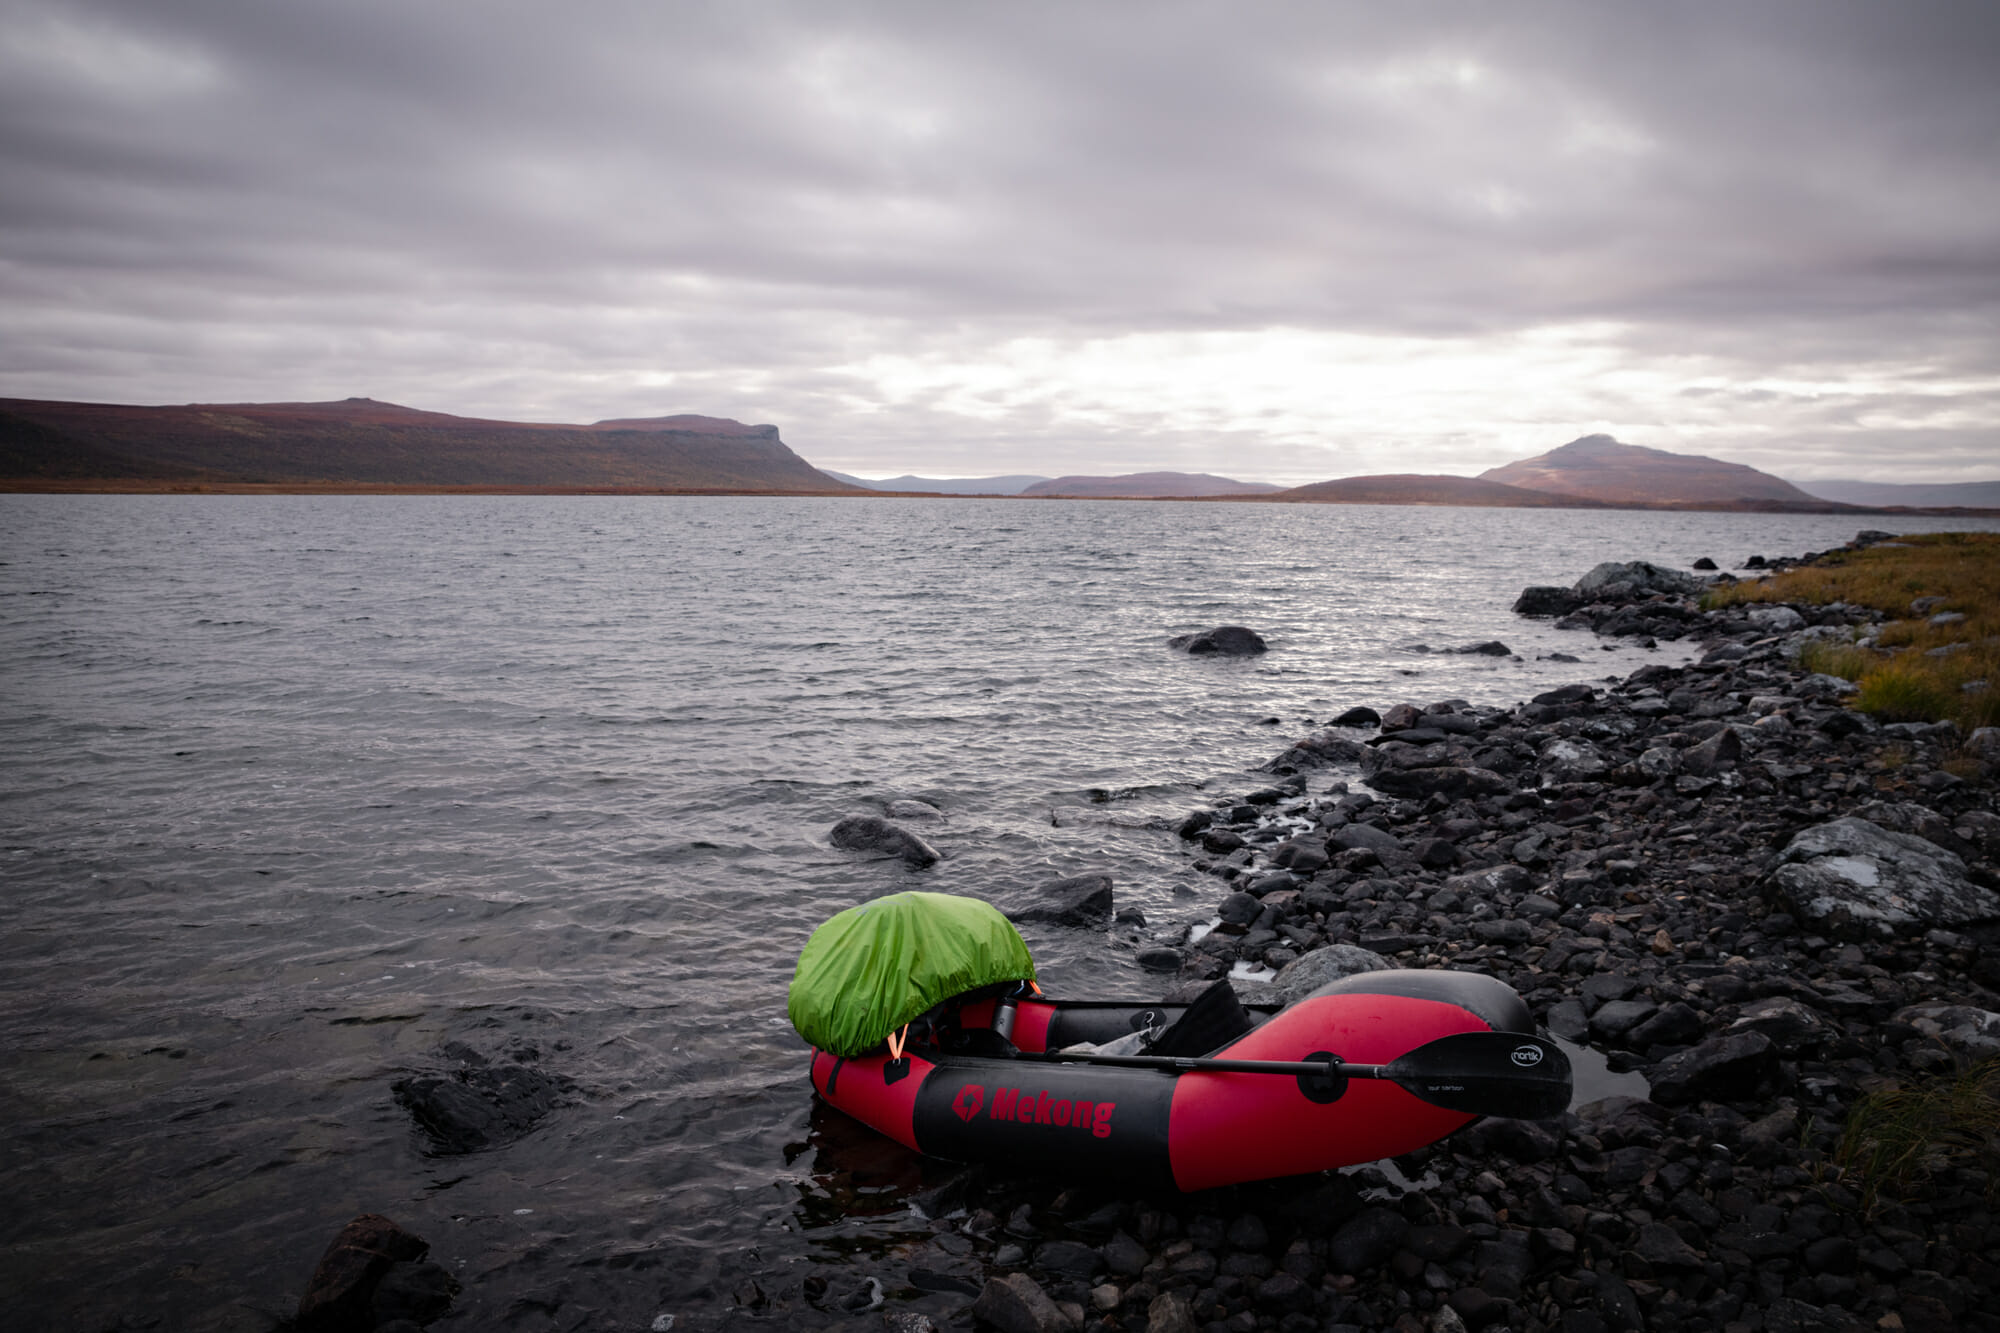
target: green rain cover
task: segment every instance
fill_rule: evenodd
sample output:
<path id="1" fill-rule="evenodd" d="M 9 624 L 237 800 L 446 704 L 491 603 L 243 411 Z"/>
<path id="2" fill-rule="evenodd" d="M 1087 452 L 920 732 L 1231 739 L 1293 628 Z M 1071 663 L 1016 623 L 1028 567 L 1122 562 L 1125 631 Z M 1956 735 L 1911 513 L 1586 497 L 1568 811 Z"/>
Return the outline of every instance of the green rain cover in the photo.
<path id="1" fill-rule="evenodd" d="M 794 1027 L 812 1045 L 837 1056 L 855 1058 L 881 1045 L 890 1034 L 945 999 L 989 984 L 1035 978 L 1033 961 L 1018 931 L 996 908 L 981 900 L 937 893 L 903 892 L 842 911 L 816 929 L 802 950 L 789 994 L 788 1015 Z"/>

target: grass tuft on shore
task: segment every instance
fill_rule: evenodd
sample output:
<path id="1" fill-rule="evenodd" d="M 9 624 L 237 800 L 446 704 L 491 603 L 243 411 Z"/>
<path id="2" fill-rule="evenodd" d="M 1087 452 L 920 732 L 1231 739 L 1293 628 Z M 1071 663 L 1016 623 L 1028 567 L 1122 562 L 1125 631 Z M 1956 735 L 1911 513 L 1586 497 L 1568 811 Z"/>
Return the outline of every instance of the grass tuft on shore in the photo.
<path id="1" fill-rule="evenodd" d="M 1861 1097 L 1849 1111 L 1836 1158 L 1845 1180 L 1859 1189 L 1865 1206 L 1871 1207 L 1883 1197 L 1906 1198 L 1937 1173 L 1972 1168 L 1986 1172 L 1989 1198 L 2000 1184 L 2000 1056 L 1934 1076 L 1912 1087 L 1884 1089 Z"/>
<path id="2" fill-rule="evenodd" d="M 1891 617 L 1866 643 L 1823 641 L 1806 644 L 1801 661 L 1807 668 L 1855 681 L 1860 687 L 1853 706 L 1885 721 L 1953 721 L 1964 731 L 2000 724 L 2000 533 L 1938 533 L 1908 536 L 1863 550 L 1830 552 L 1812 565 L 1712 589 L 1702 601 L 1710 609 L 1753 603 L 1847 604 L 1871 608 Z"/>

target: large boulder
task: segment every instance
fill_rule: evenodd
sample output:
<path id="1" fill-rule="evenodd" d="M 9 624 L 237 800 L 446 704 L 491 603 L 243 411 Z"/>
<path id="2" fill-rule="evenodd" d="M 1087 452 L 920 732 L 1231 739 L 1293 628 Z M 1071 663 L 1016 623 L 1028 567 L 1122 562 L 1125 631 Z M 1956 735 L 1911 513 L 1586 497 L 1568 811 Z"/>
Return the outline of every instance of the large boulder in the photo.
<path id="1" fill-rule="evenodd" d="M 1586 604 L 1588 600 L 1571 589 L 1556 586 L 1538 585 L 1525 588 L 1512 607 L 1513 612 L 1526 616 L 1550 618 L 1568 615 Z"/>
<path id="2" fill-rule="evenodd" d="M 1255 631 L 1241 626 L 1222 626 L 1196 634 L 1178 636 L 1169 640 L 1169 647 L 1183 650 L 1192 655 L 1252 656 L 1267 652 L 1267 644 Z"/>
<path id="3" fill-rule="evenodd" d="M 1848 936 L 1883 936 L 1963 925 L 2000 916 L 2000 894 L 1972 882 L 1960 857 L 1922 838 L 1889 830 L 1861 818 L 1845 817 L 1801 831 L 1789 842 L 1769 879 L 1797 916 L 1815 929 Z"/>
<path id="4" fill-rule="evenodd" d="M 926 867 L 941 859 L 939 853 L 922 838 L 898 825 L 874 816 L 852 816 L 838 821 L 829 832 L 829 842 L 840 850 L 867 852 L 898 857 L 913 866 Z"/>
<path id="5" fill-rule="evenodd" d="M 1287 1006 L 1329 983 L 1357 974 L 1392 969 L 1395 964 L 1373 951 L 1346 943 L 1333 943 L 1307 953 L 1282 967 L 1270 984 L 1272 1000 Z"/>
<path id="6" fill-rule="evenodd" d="M 1592 568 L 1574 585 L 1577 593 L 1604 600 L 1620 600 L 1661 594 L 1696 595 L 1706 590 L 1707 585 L 1696 576 L 1660 567 L 1644 561 L 1604 562 Z"/>

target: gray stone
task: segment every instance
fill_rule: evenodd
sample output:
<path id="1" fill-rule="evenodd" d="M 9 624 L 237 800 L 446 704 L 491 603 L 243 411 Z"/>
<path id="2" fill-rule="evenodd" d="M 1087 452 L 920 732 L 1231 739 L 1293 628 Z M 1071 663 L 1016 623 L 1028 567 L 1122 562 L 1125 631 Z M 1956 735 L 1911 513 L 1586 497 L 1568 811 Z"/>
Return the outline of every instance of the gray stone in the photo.
<path id="1" fill-rule="evenodd" d="M 1791 607 L 1782 605 L 1759 606 L 1749 611 L 1746 618 L 1754 626 L 1771 634 L 1790 633 L 1805 627 L 1804 617 Z"/>
<path id="2" fill-rule="evenodd" d="M 1474 922 L 1471 928 L 1474 937 L 1482 943 L 1506 946 L 1518 946 L 1528 944 L 1532 935 L 1532 927 L 1525 921 L 1510 918 Z"/>
<path id="3" fill-rule="evenodd" d="M 1281 1004 L 1291 1004 L 1329 983 L 1357 974 L 1391 969 L 1395 965 L 1379 954 L 1352 944 L 1334 943 L 1305 954 L 1281 969 L 1271 983 L 1272 999 Z"/>
<path id="4" fill-rule="evenodd" d="M 1110 1272 L 1118 1276 L 1131 1277 L 1139 1275 L 1150 1260 L 1147 1250 L 1136 1240 L 1121 1230 L 1102 1246 L 1100 1251 Z"/>
<path id="5" fill-rule="evenodd" d="M 1642 752 L 1636 763 L 1641 774 L 1651 782 L 1678 775 L 1681 768 L 1681 753 L 1670 746 L 1656 745 Z"/>
<path id="6" fill-rule="evenodd" d="M 1085 1280 L 1093 1278 L 1105 1267 L 1105 1259 L 1095 1248 L 1075 1241 L 1055 1240 L 1042 1245 L 1035 1251 L 1034 1264 L 1040 1270 L 1069 1278 Z"/>
<path id="7" fill-rule="evenodd" d="M 1545 780 L 1552 783 L 1563 783 L 1594 780 L 1607 771 L 1612 765 L 1597 748 L 1586 742 L 1559 737 L 1551 740 L 1541 747 L 1538 758 L 1538 764 Z"/>
<path id="8" fill-rule="evenodd" d="M 1742 738 L 1734 727 L 1725 727 L 1713 736 L 1684 752 L 1681 757 L 1681 767 L 1685 773 L 1702 777 L 1709 777 L 1735 767 L 1744 752 Z"/>
<path id="9" fill-rule="evenodd" d="M 943 812 L 935 806 L 923 801 L 914 799 L 899 799 L 889 803 L 886 812 L 891 819 L 930 821 L 938 821 L 944 818 Z"/>
<path id="10" fill-rule="evenodd" d="M 1622 999 L 1610 1001 L 1600 1006 L 1590 1017 L 1590 1028 L 1594 1034 L 1606 1037 L 1620 1036 L 1652 1016 L 1658 1007 L 1651 1001 L 1643 999 Z"/>
<path id="11" fill-rule="evenodd" d="M 1937 1002 L 1928 1002 L 1905 1007 L 1894 1015 L 1895 1021 L 1903 1023 L 1959 1053 L 1976 1060 L 2000 1055 L 2000 1014 L 1972 1006 Z"/>
<path id="12" fill-rule="evenodd" d="M 1509 864 L 1468 872 L 1448 878 L 1443 887 L 1474 901 L 1489 902 L 1502 895 L 1524 893 L 1534 885 L 1533 877 L 1519 866 Z"/>
<path id="13" fill-rule="evenodd" d="M 1332 844 L 1345 849 L 1366 848 L 1380 852 L 1402 852 L 1406 850 L 1404 843 L 1394 835 L 1369 824 L 1357 823 L 1346 825 L 1336 831 L 1328 841 Z"/>
<path id="14" fill-rule="evenodd" d="M 1703 1268 L 1705 1259 L 1678 1232 L 1665 1223 L 1655 1222 L 1643 1225 L 1633 1246 L 1633 1253 L 1656 1269 L 1687 1272 L 1697 1271 Z"/>
<path id="15" fill-rule="evenodd" d="M 1796 1056 L 1823 1043 L 1828 1035 L 1828 1025 L 1815 1010 L 1794 999 L 1780 996 L 1755 1001 L 1745 1007 L 1741 1015 L 1725 1029 L 1725 1035 L 1758 1032 L 1769 1038 L 1784 1056 Z"/>
<path id="16" fill-rule="evenodd" d="M 1799 832 L 1784 849 L 1781 865 L 1771 873 L 1770 880 L 1801 920 L 1818 930 L 1845 935 L 1884 936 L 1942 926 L 1951 927 L 2000 916 L 2000 894 L 1969 881 L 1962 859 L 1922 838 L 1885 829 L 1863 819 L 1846 817 Z"/>
<path id="17" fill-rule="evenodd" d="M 939 853 L 920 837 L 898 825 L 874 816 L 852 816 L 839 821 L 829 832 L 829 842 L 840 850 L 871 852 L 900 858 L 912 866 L 927 867 L 941 859 Z"/>
<path id="18" fill-rule="evenodd" d="M 972 1316 L 1002 1333 L 1070 1333 L 1068 1321 L 1049 1295 L 1026 1274 L 1014 1273 L 1003 1277 L 989 1279 L 971 1309 Z"/>
<path id="19" fill-rule="evenodd" d="M 1158 1296 L 1150 1303 L 1147 1313 L 1146 1333 L 1199 1333 L 1200 1326 L 1195 1320 L 1192 1309 L 1187 1299 L 1178 1292 L 1168 1292 Z"/>

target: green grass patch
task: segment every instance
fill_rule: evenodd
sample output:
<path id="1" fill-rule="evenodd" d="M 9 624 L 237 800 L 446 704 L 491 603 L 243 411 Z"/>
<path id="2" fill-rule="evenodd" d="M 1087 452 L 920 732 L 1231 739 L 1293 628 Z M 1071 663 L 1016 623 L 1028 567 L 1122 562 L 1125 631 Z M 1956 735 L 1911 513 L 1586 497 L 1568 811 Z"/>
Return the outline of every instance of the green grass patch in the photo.
<path id="1" fill-rule="evenodd" d="M 1845 1178 L 1859 1189 L 1868 1207 L 1883 1197 L 1906 1197 L 1938 1173 L 1969 1167 L 1987 1172 L 1989 1197 L 2000 1182 L 2000 1057 L 1929 1078 L 1910 1087 L 1889 1089 L 1865 1095 L 1850 1108 L 1836 1158 Z"/>
<path id="2" fill-rule="evenodd" d="M 1953 721 L 1964 731 L 2000 724 L 2000 533 L 1939 533 L 1899 537 L 1895 545 L 1829 553 L 1814 565 L 1714 588 L 1702 601 L 1710 610 L 1753 603 L 1847 604 L 1872 608 L 1890 617 L 1874 635 L 1874 646 L 1822 641 L 1806 645 L 1801 660 L 1806 667 L 1856 682 L 1861 687 L 1852 705 L 1885 721 Z M 1929 623 L 1940 612 L 1964 617 L 1941 625 Z"/>

